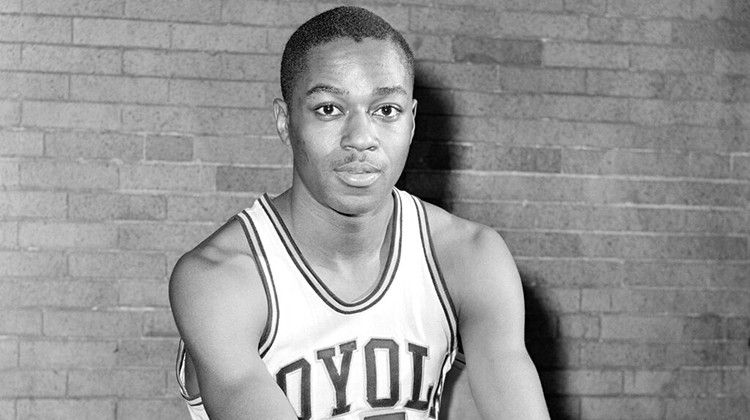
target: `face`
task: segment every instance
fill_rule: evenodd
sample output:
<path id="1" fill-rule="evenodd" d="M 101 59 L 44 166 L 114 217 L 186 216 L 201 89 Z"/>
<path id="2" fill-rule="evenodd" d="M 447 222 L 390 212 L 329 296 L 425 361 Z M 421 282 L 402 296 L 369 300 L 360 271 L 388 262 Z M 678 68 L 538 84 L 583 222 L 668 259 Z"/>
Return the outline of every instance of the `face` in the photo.
<path id="1" fill-rule="evenodd" d="M 273 103 L 278 132 L 282 140 L 291 144 L 294 160 L 293 195 L 311 198 L 320 204 L 342 214 L 351 215 L 366 214 L 390 204 L 390 192 L 402 172 L 413 135 L 416 103 L 413 97 L 413 81 L 401 59 L 400 51 L 391 41 L 366 39 L 358 43 L 350 39 L 342 39 L 316 47 L 309 53 L 306 70 L 297 81 L 291 102 L 287 104 L 278 99 Z"/>

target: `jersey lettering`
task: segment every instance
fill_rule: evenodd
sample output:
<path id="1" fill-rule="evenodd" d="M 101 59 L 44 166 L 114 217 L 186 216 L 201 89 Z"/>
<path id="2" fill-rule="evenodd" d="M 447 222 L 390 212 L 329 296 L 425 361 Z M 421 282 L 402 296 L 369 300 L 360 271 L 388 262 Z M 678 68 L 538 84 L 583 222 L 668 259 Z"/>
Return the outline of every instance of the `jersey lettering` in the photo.
<path id="1" fill-rule="evenodd" d="M 408 350 L 412 353 L 413 363 L 413 374 L 412 396 L 410 400 L 406 403 L 406 407 L 423 411 L 427 409 L 429 404 L 427 400 L 420 400 L 422 388 L 424 364 L 424 360 L 428 355 L 428 349 L 425 347 L 410 343 L 408 345 Z M 430 385 L 428 389 L 428 396 L 432 390 L 432 385 Z"/>
<path id="2" fill-rule="evenodd" d="M 332 411 L 331 416 L 335 416 L 349 412 L 350 406 L 347 402 L 346 390 L 349 376 L 352 354 L 356 348 L 356 341 L 350 341 L 339 346 L 339 350 L 342 355 L 341 366 L 338 372 L 333 360 L 335 353 L 335 348 L 324 349 L 317 352 L 317 358 L 323 361 L 336 394 L 336 405 Z"/>
<path id="3" fill-rule="evenodd" d="M 367 400 L 371 407 L 393 407 L 398 401 L 400 392 L 399 385 L 399 365 L 398 344 L 394 341 L 390 339 L 371 339 L 365 347 L 365 358 L 367 390 Z M 388 355 L 389 367 L 388 371 L 389 377 L 389 397 L 385 398 L 377 398 L 377 379 L 375 349 L 383 349 L 388 351 Z"/>
<path id="4" fill-rule="evenodd" d="M 284 393 L 288 396 L 287 379 L 288 375 L 298 370 L 301 374 L 300 383 L 300 409 L 298 416 L 300 420 L 309 420 L 311 417 L 311 376 L 310 372 L 311 368 L 309 363 L 303 357 L 279 370 L 276 376 L 277 383 Z"/>

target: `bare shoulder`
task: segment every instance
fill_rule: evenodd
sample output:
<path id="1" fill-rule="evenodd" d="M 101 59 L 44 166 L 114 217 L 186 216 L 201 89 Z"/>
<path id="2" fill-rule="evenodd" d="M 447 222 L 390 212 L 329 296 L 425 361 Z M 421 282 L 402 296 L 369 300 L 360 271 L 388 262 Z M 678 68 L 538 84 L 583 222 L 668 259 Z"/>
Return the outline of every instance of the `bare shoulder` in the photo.
<path id="1" fill-rule="evenodd" d="M 494 230 L 484 225 L 458 217 L 436 206 L 425 203 L 427 215 L 436 256 L 450 293 L 459 313 L 459 318 L 465 318 L 475 311 L 486 311 L 488 307 L 494 307 L 505 304 L 505 308 L 511 308 L 522 299 L 522 291 L 518 271 L 512 256 L 503 238 Z"/>
<path id="2" fill-rule="evenodd" d="M 236 220 L 231 220 L 199 245 L 181 257 L 174 268 L 170 280 L 169 289 L 171 306 L 179 330 L 186 342 L 193 342 L 202 337 L 220 338 L 212 336 L 226 330 L 226 325 L 236 325 L 241 324 L 254 330 L 262 329 L 265 323 L 266 304 L 264 290 L 255 262 L 241 226 Z M 231 319 L 237 323 L 228 323 L 226 319 Z"/>

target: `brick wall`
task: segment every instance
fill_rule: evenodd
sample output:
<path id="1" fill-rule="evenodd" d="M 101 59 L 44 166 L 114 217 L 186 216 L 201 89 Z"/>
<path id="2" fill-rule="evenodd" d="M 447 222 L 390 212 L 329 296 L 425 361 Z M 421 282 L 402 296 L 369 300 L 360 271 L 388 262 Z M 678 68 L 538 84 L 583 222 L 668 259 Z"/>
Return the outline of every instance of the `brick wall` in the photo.
<path id="1" fill-rule="evenodd" d="M 559 419 L 737 419 L 750 417 L 750 266 L 748 244 L 750 206 L 750 8 L 744 0 L 410 0 L 362 2 L 404 32 L 417 54 L 418 133 L 401 186 L 502 232 L 516 258 L 526 285 L 528 346 L 541 374 L 553 416 Z M 172 373 L 176 335 L 167 300 L 167 278 L 175 259 L 263 191 L 279 192 L 289 184 L 290 153 L 275 138 L 269 103 L 279 94 L 277 69 L 281 48 L 295 26 L 335 3 L 235 0 L 0 0 L 0 361 L 0 419 L 174 419 L 186 417 Z"/>

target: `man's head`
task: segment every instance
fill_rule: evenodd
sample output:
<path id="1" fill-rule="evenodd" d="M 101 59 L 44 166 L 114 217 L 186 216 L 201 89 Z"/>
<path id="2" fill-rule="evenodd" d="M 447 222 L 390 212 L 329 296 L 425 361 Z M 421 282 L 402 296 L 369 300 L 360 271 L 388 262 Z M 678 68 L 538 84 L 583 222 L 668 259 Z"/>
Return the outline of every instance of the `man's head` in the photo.
<path id="1" fill-rule="evenodd" d="M 282 58 L 281 67 L 281 85 L 282 95 L 285 102 L 291 103 L 294 89 L 299 76 L 306 71 L 308 54 L 314 47 L 341 39 L 353 39 L 356 43 L 368 38 L 390 41 L 401 54 L 403 63 L 413 81 L 414 71 L 414 61 L 413 54 L 408 44 L 400 33 L 384 20 L 375 14 L 365 9 L 351 6 L 342 6 L 322 13 L 312 18 L 297 29 L 287 42 Z"/>

